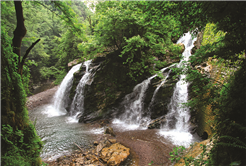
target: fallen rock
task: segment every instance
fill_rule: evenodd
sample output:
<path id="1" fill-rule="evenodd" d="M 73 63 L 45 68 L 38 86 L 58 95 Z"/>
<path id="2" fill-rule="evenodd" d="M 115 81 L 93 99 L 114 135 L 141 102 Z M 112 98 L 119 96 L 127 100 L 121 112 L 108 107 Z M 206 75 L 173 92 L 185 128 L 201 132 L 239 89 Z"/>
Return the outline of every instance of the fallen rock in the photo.
<path id="1" fill-rule="evenodd" d="M 160 129 L 160 126 L 165 123 L 166 123 L 166 121 L 165 116 L 163 116 L 161 117 L 151 121 L 148 126 L 148 129 Z"/>
<path id="2" fill-rule="evenodd" d="M 182 43 L 180 43 L 176 45 L 182 46 L 181 47 L 181 53 L 183 53 L 185 49 L 185 45 Z"/>
<path id="3" fill-rule="evenodd" d="M 60 157 L 55 161 L 47 162 L 51 166 L 61 165 L 68 166 L 78 166 L 82 165 L 87 166 L 106 166 L 104 165 L 111 166 L 117 166 L 124 162 L 130 154 L 130 149 L 124 146 L 119 143 L 117 143 L 116 139 L 108 139 L 106 136 L 105 138 L 101 138 L 100 141 L 96 141 L 93 143 L 97 142 L 99 144 L 96 146 L 91 146 L 92 148 L 87 150 L 86 152 L 82 153 L 81 150 L 77 150 L 72 154 L 68 156 L 64 156 Z"/>
<path id="4" fill-rule="evenodd" d="M 116 139 L 109 139 L 109 141 L 113 144 L 117 143 L 116 142 Z"/>
<path id="5" fill-rule="evenodd" d="M 98 141 L 94 141 L 94 145 L 97 146 L 99 144 Z"/>
<path id="6" fill-rule="evenodd" d="M 110 127 L 106 127 L 105 132 L 103 133 L 108 134 L 110 134 L 115 137 L 116 136 L 112 128 Z"/>
<path id="7" fill-rule="evenodd" d="M 126 160 L 126 159 L 130 154 L 130 149 L 118 143 L 116 143 L 114 144 L 109 147 L 103 148 L 101 154 L 100 158 L 105 162 L 107 162 L 107 165 L 112 166 L 116 166 L 120 165 L 120 163 Z"/>

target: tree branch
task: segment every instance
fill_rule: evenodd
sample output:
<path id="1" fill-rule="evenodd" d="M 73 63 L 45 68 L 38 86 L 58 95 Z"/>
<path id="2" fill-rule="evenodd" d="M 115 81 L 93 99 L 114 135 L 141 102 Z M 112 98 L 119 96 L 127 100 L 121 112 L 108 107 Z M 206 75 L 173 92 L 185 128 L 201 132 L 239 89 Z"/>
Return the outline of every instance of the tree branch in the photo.
<path id="1" fill-rule="evenodd" d="M 41 39 L 39 39 L 33 43 L 32 44 L 26 51 L 26 52 L 22 59 L 18 70 L 20 71 L 18 72 L 22 75 L 23 66 L 26 59 L 28 55 L 31 50 Z"/>
<path id="2" fill-rule="evenodd" d="M 73 143 L 83 152 L 83 151 L 74 141 Z"/>

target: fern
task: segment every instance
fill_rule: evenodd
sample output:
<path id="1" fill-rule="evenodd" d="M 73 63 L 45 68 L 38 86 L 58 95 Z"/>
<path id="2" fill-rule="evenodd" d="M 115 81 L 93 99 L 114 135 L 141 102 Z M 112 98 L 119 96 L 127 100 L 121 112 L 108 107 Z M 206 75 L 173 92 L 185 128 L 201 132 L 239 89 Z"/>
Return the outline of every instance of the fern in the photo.
<path id="1" fill-rule="evenodd" d="M 237 144 L 229 143 L 220 142 L 220 143 L 215 144 L 218 145 L 230 147 L 233 147 L 242 149 L 246 149 L 246 146 L 242 146 Z"/>
<path id="2" fill-rule="evenodd" d="M 235 122 L 234 122 L 230 124 L 232 125 L 232 126 L 237 128 L 237 130 L 239 130 L 241 132 L 246 133 L 246 127 L 243 126 Z"/>
<path id="3" fill-rule="evenodd" d="M 233 141 L 239 145 L 240 144 L 244 146 L 246 149 L 246 144 L 237 138 L 230 136 L 221 136 L 220 139 L 228 139 L 232 141 Z"/>

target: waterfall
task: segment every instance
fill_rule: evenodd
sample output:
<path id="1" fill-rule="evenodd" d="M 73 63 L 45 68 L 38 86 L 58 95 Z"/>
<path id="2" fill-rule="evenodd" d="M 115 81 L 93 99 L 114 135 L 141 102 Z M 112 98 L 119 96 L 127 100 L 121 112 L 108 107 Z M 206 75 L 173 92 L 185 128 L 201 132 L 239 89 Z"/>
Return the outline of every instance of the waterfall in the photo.
<path id="1" fill-rule="evenodd" d="M 68 97 L 72 86 L 73 78 L 73 74 L 80 69 L 81 65 L 82 64 L 78 64 L 74 66 L 73 66 L 64 78 L 59 87 L 57 91 L 54 96 L 53 101 L 53 106 L 55 110 L 56 111 L 52 113 L 59 115 L 59 113 L 62 114 L 66 113 L 65 106 L 66 108 L 67 100 L 67 95 Z"/>
<path id="2" fill-rule="evenodd" d="M 173 142 L 174 144 L 178 145 L 189 146 L 190 142 L 191 142 L 192 136 L 188 131 L 189 131 L 189 120 L 190 116 L 188 108 L 182 105 L 182 103 L 186 103 L 188 99 L 188 83 L 183 80 L 187 77 L 185 76 L 187 75 L 181 74 L 179 80 L 176 84 L 173 95 L 170 102 L 168 107 L 169 111 L 166 116 L 166 123 L 162 128 L 160 134 L 170 138 Z M 196 39 L 196 38 L 192 40 L 192 36 L 191 36 L 190 32 L 189 32 L 179 39 L 177 43 L 183 43 L 185 46 L 185 50 L 183 53 L 183 58 L 178 65 L 178 67 L 182 67 L 183 64 L 184 66 L 183 72 L 184 70 L 185 72 L 185 67 L 187 64 L 186 63 L 191 55 L 191 50 L 194 46 L 193 43 Z"/>
<path id="3" fill-rule="evenodd" d="M 84 64 L 86 68 L 85 74 L 83 76 L 80 80 L 79 83 L 76 88 L 76 92 L 71 105 L 70 108 L 70 116 L 74 116 L 74 114 L 76 118 L 77 115 L 75 114 L 81 113 L 83 113 L 84 109 L 84 92 L 86 84 L 90 85 L 92 82 L 93 75 L 92 72 L 92 68 L 90 71 L 89 68 L 92 60 L 87 60 L 89 61 L 84 62 Z"/>

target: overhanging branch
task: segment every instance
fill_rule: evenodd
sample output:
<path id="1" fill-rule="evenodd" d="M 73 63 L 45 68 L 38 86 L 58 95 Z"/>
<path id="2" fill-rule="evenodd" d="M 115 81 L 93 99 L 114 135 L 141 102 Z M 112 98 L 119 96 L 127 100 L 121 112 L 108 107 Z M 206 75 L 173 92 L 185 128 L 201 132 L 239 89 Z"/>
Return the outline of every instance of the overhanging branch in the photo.
<path id="1" fill-rule="evenodd" d="M 19 71 L 21 74 L 22 76 L 22 71 L 24 63 L 28 55 L 31 50 L 41 39 L 36 40 L 33 44 L 32 42 L 32 44 L 26 51 L 25 55 L 23 57 L 19 67 Z"/>

